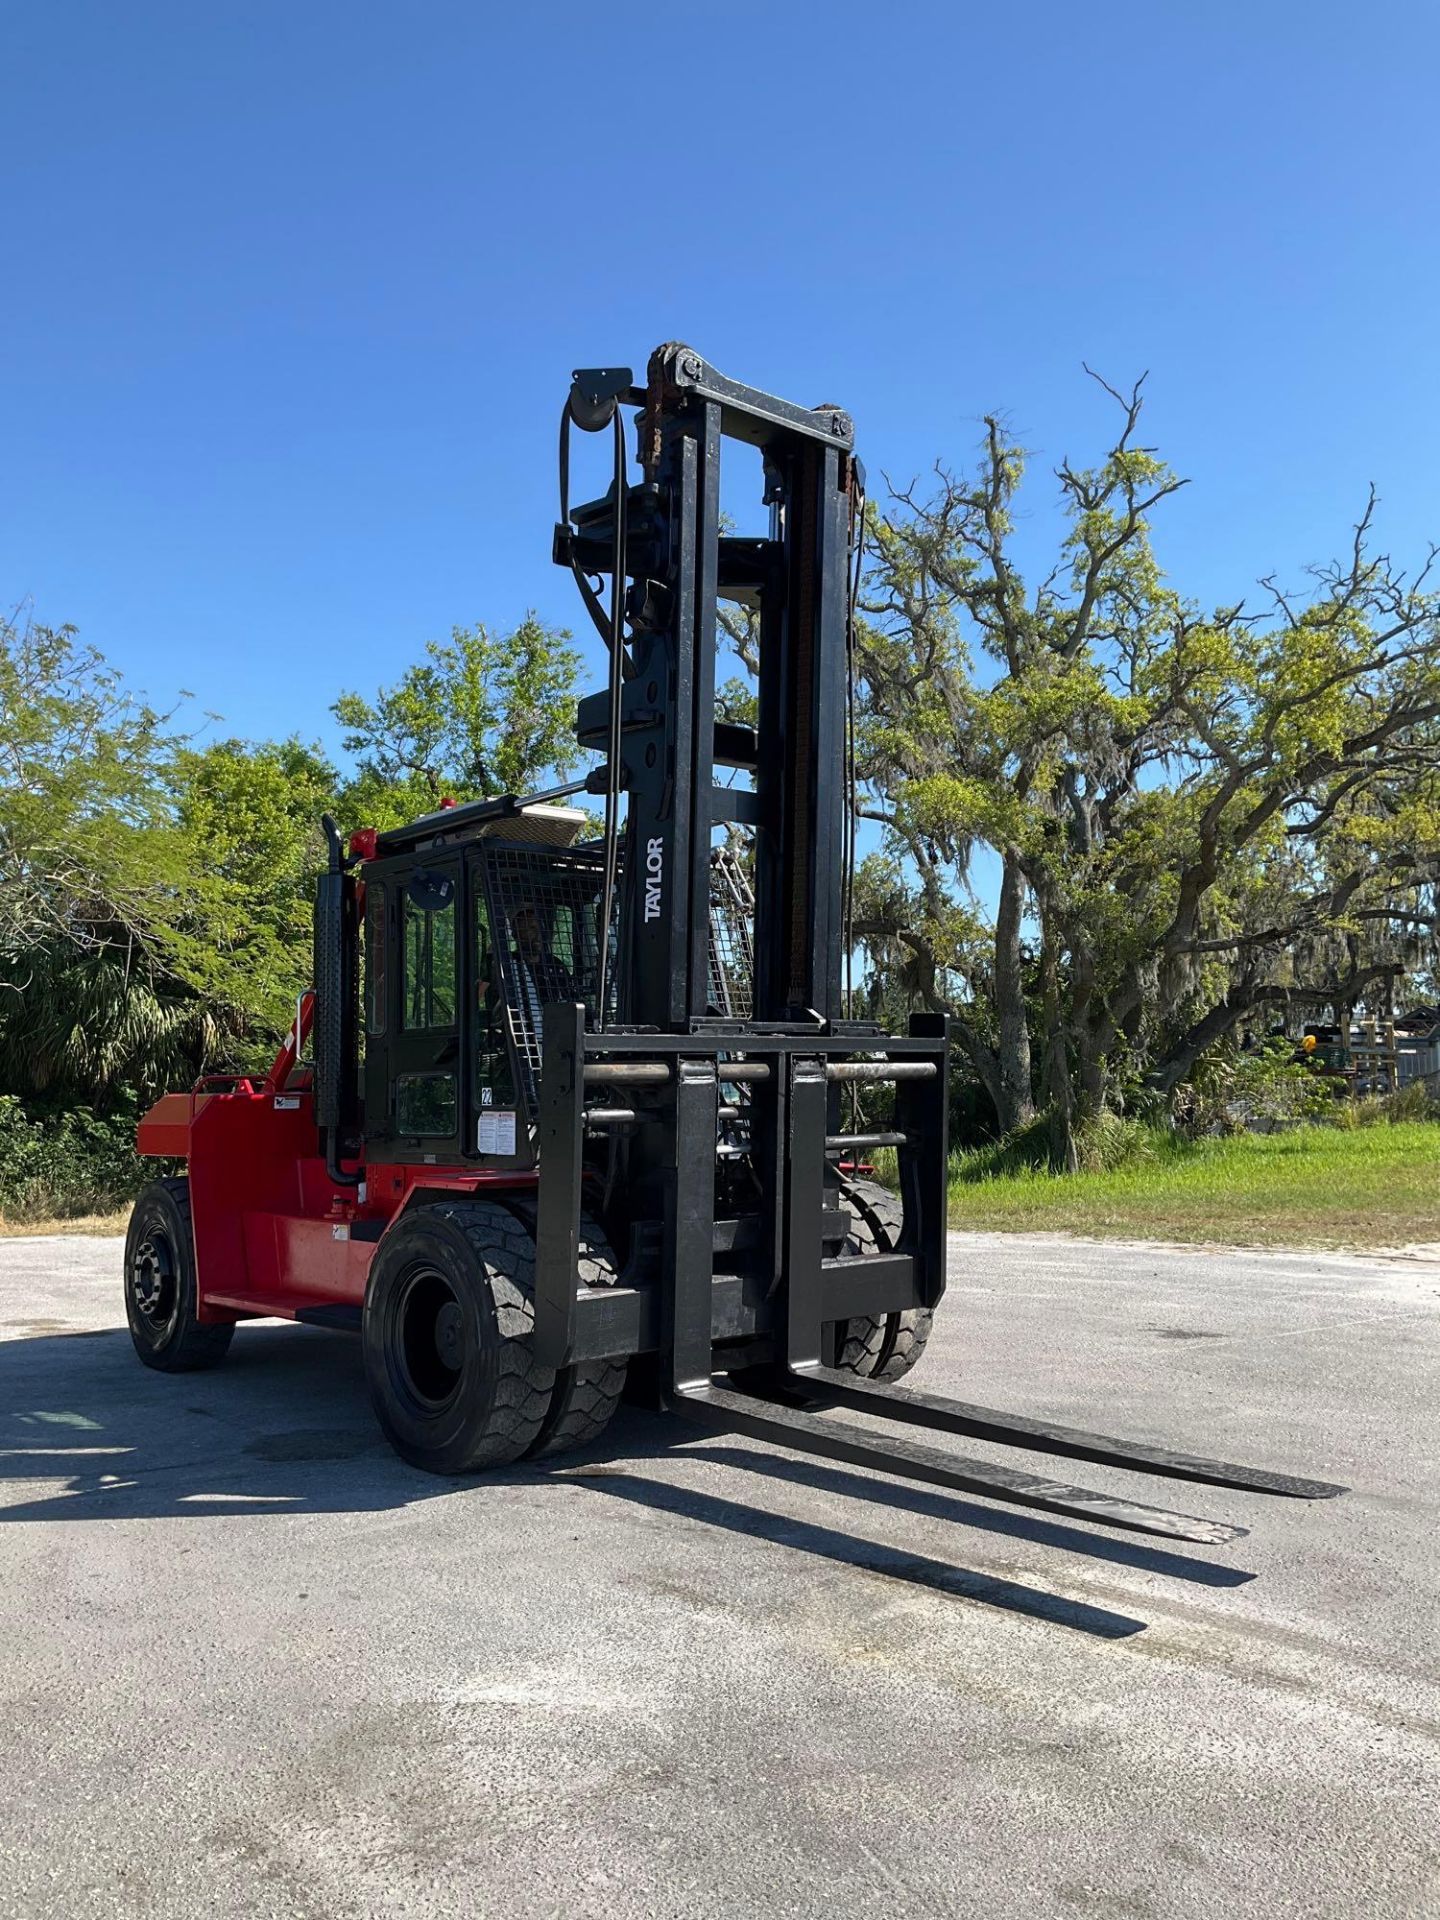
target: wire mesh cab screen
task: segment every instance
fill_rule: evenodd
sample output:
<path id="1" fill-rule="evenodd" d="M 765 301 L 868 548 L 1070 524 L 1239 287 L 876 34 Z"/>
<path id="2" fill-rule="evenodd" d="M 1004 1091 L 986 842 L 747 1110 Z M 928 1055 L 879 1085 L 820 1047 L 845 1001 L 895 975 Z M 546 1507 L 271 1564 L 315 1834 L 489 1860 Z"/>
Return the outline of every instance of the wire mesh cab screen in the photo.
<path id="1" fill-rule="evenodd" d="M 492 1019 L 502 1020 L 520 1081 L 519 1092 L 532 1123 L 538 1116 L 538 1089 L 542 1058 L 544 1008 L 552 1002 L 582 1002 L 592 1023 L 598 1014 L 603 852 L 599 845 L 564 848 L 486 841 L 477 854 L 481 878 L 482 919 L 477 929 L 481 991 L 493 1002 Z M 715 851 L 711 864 L 709 944 L 709 996 L 713 1015 L 740 1020 L 751 1018 L 753 1003 L 753 897 L 745 861 L 730 848 Z M 618 929 L 612 924 L 607 1017 L 617 1018 Z"/>
<path id="2" fill-rule="evenodd" d="M 521 1083 L 520 1090 L 532 1122 L 537 1117 L 544 1007 L 555 1002 L 583 1002 L 592 1021 L 598 1012 L 599 970 L 599 924 L 603 883 L 603 856 L 599 847 L 561 848 L 496 842 L 487 840 L 479 854 L 486 925 L 480 926 L 481 967 L 490 991 L 498 995 Z"/>

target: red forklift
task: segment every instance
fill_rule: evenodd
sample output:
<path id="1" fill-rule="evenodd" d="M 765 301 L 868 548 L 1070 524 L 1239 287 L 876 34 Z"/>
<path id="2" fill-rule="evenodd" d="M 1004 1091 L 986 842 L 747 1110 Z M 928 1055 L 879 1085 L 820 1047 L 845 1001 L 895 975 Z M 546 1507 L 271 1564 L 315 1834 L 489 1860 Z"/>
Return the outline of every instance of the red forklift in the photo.
<path id="1" fill-rule="evenodd" d="M 126 1239 L 124 1299 L 139 1359 L 166 1373 L 216 1365 L 242 1320 L 277 1317 L 358 1331 L 377 1420 L 403 1458 L 435 1474 L 498 1468 L 598 1439 L 630 1379 L 683 1421 L 983 1497 L 1143 1532 L 1215 1544 L 1245 1531 L 917 1443 L 907 1430 L 925 1428 L 1162 1475 L 1308 1499 L 1342 1488 L 1186 1455 L 896 1387 L 921 1355 L 946 1282 L 948 1032 L 942 1016 L 915 1013 L 902 1034 L 853 1017 L 845 984 L 854 860 L 853 633 L 863 475 L 845 411 L 792 405 L 724 377 L 683 344 L 656 350 L 640 387 L 627 367 L 578 371 L 562 412 L 556 562 L 570 569 L 608 651 L 608 685 L 580 702 L 576 737 L 601 760 L 588 777 L 538 794 L 447 806 L 398 830 L 328 833 L 329 865 L 316 884 L 314 984 L 266 1077 L 213 1077 L 159 1100 L 139 1125 L 140 1152 L 186 1164 L 140 1194 Z M 739 725 L 716 712 L 717 606 L 748 608 L 757 642 L 757 724 Z M 759 450 L 768 535 L 739 537 L 721 513 L 722 453 L 734 441 Z M 570 507 L 571 429 L 610 436 L 614 475 L 603 498 Z M 894 1190 L 856 1171 L 877 1148 L 895 1150 Z M 883 1121 L 857 1121 L 856 1088 L 890 1107 Z M 603 800 L 603 831 L 576 805 L 582 794 Z"/>

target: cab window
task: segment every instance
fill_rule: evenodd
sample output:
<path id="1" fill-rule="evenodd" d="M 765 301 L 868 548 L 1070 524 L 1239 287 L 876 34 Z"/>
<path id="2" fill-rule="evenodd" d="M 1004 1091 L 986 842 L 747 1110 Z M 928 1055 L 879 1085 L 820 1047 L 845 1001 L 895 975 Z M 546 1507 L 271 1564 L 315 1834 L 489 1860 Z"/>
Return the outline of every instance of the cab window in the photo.
<path id="1" fill-rule="evenodd" d="M 455 892 L 453 881 L 448 875 L 422 872 L 410 879 L 403 896 L 401 1023 L 405 1031 L 455 1026 L 457 1003 L 457 960 Z"/>

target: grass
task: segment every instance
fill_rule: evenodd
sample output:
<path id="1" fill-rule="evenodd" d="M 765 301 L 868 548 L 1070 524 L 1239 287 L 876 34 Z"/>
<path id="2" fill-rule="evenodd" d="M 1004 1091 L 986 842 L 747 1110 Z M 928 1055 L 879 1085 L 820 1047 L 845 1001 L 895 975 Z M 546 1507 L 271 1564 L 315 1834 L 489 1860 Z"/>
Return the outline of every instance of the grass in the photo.
<path id="1" fill-rule="evenodd" d="M 47 1216 L 36 1219 L 21 1218 L 13 1219 L 0 1215 L 0 1239 L 28 1237 L 49 1237 L 61 1235 L 106 1236 L 125 1234 L 130 1212 L 128 1208 L 112 1213 L 88 1213 L 73 1217 Z"/>
<path id="2" fill-rule="evenodd" d="M 1057 1232 L 1202 1243 L 1360 1248 L 1440 1241 L 1440 1124 L 1410 1121 L 1345 1130 L 1314 1126 L 1283 1133 L 1188 1141 L 1160 1132 L 1147 1137 L 1141 1154 L 1116 1169 L 1060 1177 L 1037 1171 L 994 1172 L 984 1155 L 960 1156 L 950 1188 L 951 1226 L 962 1229 Z"/>
<path id="3" fill-rule="evenodd" d="M 1359 1248 L 1440 1242 L 1440 1126 L 1433 1122 L 1402 1122 L 1357 1128 L 1301 1127 L 1289 1132 L 1192 1141 L 1160 1131 L 1139 1137 L 1138 1150 L 1118 1168 L 1061 1177 L 1034 1170 L 997 1170 L 1005 1151 L 996 1147 L 957 1157 L 950 1189 L 951 1226 L 962 1229 L 1074 1233 L 1078 1235 L 1201 1243 Z M 70 1217 L 0 1218 L 0 1238 L 69 1234 L 93 1236 L 123 1234 L 129 1209 Z M 883 1164 L 876 1171 L 893 1178 L 893 1165 Z M 876 1162 L 892 1162 L 894 1156 L 882 1151 Z"/>

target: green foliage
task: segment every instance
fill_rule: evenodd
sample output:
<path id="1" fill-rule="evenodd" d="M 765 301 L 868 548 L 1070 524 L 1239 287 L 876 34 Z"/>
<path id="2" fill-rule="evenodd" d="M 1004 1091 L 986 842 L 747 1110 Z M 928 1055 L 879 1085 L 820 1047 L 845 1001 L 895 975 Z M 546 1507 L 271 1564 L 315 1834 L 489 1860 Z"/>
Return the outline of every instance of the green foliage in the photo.
<path id="1" fill-rule="evenodd" d="M 234 739 L 177 753 L 168 774 L 176 812 L 199 883 L 201 910 L 185 928 L 176 967 L 204 1004 L 217 1009 L 233 1041 L 227 1051 L 231 1065 L 259 1065 L 293 1014 L 297 994 L 310 982 L 314 877 L 326 858 L 321 815 L 336 806 L 337 773 L 317 748 L 292 740 L 255 745 Z"/>
<path id="2" fill-rule="evenodd" d="M 171 802 L 169 771 L 186 744 L 170 718 L 131 696 L 95 649 L 80 646 L 73 629 L 0 621 L 0 1086 L 16 1093 L 107 1104 L 124 1086 L 150 1092 L 208 1055 L 224 1024 L 186 978 L 186 959 L 203 944 L 208 880 Z"/>
<path id="3" fill-rule="evenodd" d="M 1387 1125 L 1404 1125 L 1440 1121 L 1440 1106 L 1422 1081 L 1415 1081 L 1391 1093 L 1349 1101 L 1337 1107 L 1333 1116 L 1333 1124 L 1352 1130 Z"/>
<path id="4" fill-rule="evenodd" d="M 132 1152 L 135 1113 L 161 1092 L 211 1068 L 255 1068 L 267 1062 L 310 975 L 314 876 L 326 857 L 320 816 L 332 811 L 344 826 L 395 824 L 432 809 L 445 793 L 462 799 L 534 786 L 574 762 L 573 713 L 578 658 L 561 635 L 530 618 L 508 635 L 460 629 L 370 702 L 348 692 L 335 705 L 357 765 L 348 783 L 318 748 L 300 741 L 198 743 L 123 686 L 120 676 L 70 629 L 0 621 L 0 1098 L 0 1207 L 13 1217 L 100 1210 L 129 1195 L 146 1172 Z"/>
<path id="5" fill-rule="evenodd" d="M 1176 1090 L 1172 1107 L 1176 1124 L 1192 1135 L 1238 1132 L 1260 1125 L 1293 1124 L 1301 1120 L 1333 1116 L 1341 1089 L 1305 1061 L 1296 1059 L 1294 1045 L 1282 1037 L 1271 1037 L 1254 1047 L 1245 1050 L 1228 1043 L 1213 1048 L 1197 1063 L 1191 1079 Z"/>
<path id="6" fill-rule="evenodd" d="M 1107 1109 L 1102 1109 L 1081 1123 L 1076 1132 L 1079 1173 L 1110 1172 L 1143 1164 L 1156 1156 L 1156 1138 L 1154 1129 L 1137 1120 L 1127 1118 Z"/>
<path id="7" fill-rule="evenodd" d="M 1032 1173 L 1050 1173 L 1055 1162 L 1053 1117 L 1047 1112 L 1004 1137 L 951 1155 L 951 1180 L 967 1184 Z M 1149 1125 L 1103 1110 L 1076 1128 L 1077 1170 L 1083 1173 L 1107 1172 L 1153 1160 L 1165 1135 Z"/>
<path id="8" fill-rule="evenodd" d="M 1298 995 L 1345 1018 L 1406 968 L 1422 992 L 1434 971 L 1440 867 L 1440 597 L 1422 569 L 1410 577 L 1373 549 L 1369 502 L 1342 561 L 1314 570 L 1301 593 L 1264 581 L 1258 603 L 1202 608 L 1165 578 L 1151 543 L 1152 516 L 1183 484 L 1137 437 L 1142 393 L 1119 394 L 1120 436 L 1094 466 L 1061 465 L 1058 553 L 1049 571 L 1028 582 L 1011 550 L 1025 456 L 998 418 L 989 419 L 974 473 L 938 469 L 932 490 L 896 494 L 874 528 L 857 642 L 862 681 L 858 747 L 863 813 L 881 824 L 882 850 L 860 872 L 855 914 L 881 994 L 952 1013 L 963 1060 L 986 1087 L 1007 1136 L 1048 1106 L 1071 1136 L 1102 1111 L 1173 1093 L 1207 1052 L 1264 1009 Z M 1272 1075 L 1248 1096 L 1268 1100 L 1288 1083 Z"/>
<path id="9" fill-rule="evenodd" d="M 1008 1134 L 970 1149 L 960 1149 L 951 1155 L 951 1179 L 969 1183 L 1049 1169 L 1051 1159 L 1051 1133 L 1048 1116 L 1039 1116 Z"/>
<path id="10" fill-rule="evenodd" d="M 113 1212 L 128 1202 L 157 1171 L 156 1162 L 143 1160 L 134 1152 L 134 1109 L 102 1116 L 85 1107 L 31 1117 L 14 1096 L 0 1095 L 0 1218 L 13 1225 Z"/>
<path id="11" fill-rule="evenodd" d="M 0 935 L 0 958 L 21 965 L 35 944 L 47 940 L 132 953 L 138 943 L 166 941 L 178 900 L 193 895 L 195 878 L 165 790 L 165 771 L 180 742 L 168 716 L 133 698 L 96 650 L 79 645 L 75 630 L 0 619 Z"/>
<path id="12" fill-rule="evenodd" d="M 1380 1097 L 1374 1103 L 1387 1124 L 1401 1124 L 1424 1121 L 1440 1121 L 1440 1106 L 1432 1096 L 1423 1081 L 1416 1080 L 1390 1094 Z"/>
<path id="13" fill-rule="evenodd" d="M 449 642 L 429 642 L 424 661 L 407 669 L 398 682 L 369 699 L 351 691 L 342 694 L 332 710 L 344 729 L 343 745 L 357 759 L 358 775 L 344 796 L 345 815 L 356 824 L 392 825 L 434 809 L 444 797 L 467 800 L 532 789 L 550 774 L 563 774 L 575 763 L 574 708 L 580 659 L 566 632 L 546 627 L 532 613 L 509 634 L 492 634 L 484 625 L 454 629 Z"/>
<path id="14" fill-rule="evenodd" d="M 0 1088 L 24 1097 L 92 1105 L 102 1111 L 129 1092 L 151 1099 L 169 1087 L 186 1085 L 225 1048 L 230 1018 L 157 966 L 137 947 L 132 954 L 108 945 L 73 944 L 50 938 L 9 963 L 0 984 Z"/>

